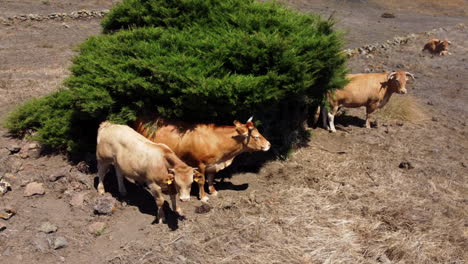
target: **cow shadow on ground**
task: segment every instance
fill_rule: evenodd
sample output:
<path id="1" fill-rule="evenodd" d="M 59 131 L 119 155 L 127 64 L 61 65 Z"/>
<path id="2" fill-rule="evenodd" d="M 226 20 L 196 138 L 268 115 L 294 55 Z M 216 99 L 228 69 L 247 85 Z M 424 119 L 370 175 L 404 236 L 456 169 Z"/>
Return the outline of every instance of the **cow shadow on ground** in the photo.
<path id="1" fill-rule="evenodd" d="M 136 206 L 141 213 L 150 215 L 154 216 L 154 220 L 151 224 L 157 224 L 157 207 L 156 202 L 153 196 L 142 186 L 130 182 L 125 179 L 124 183 L 127 190 L 127 196 L 123 197 L 119 194 L 117 179 L 112 168 L 106 176 L 104 180 L 104 185 L 106 192 L 110 193 L 114 198 L 123 203 L 125 202 L 128 206 Z M 166 200 L 163 206 L 164 211 L 166 220 L 165 224 L 172 230 L 178 230 L 178 222 L 180 218 L 178 214 L 170 208 L 168 201 Z M 94 186 L 97 190 L 98 181 L 98 177 L 95 177 L 94 182 Z M 165 195 L 165 199 L 168 199 L 169 195 Z"/>

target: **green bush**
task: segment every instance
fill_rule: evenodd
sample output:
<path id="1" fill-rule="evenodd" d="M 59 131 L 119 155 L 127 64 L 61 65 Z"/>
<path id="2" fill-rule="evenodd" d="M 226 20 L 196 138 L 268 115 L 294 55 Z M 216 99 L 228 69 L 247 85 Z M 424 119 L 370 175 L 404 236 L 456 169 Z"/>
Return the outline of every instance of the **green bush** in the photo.
<path id="1" fill-rule="evenodd" d="M 28 129 L 37 130 L 36 139 L 53 147 L 65 147 L 72 152 L 93 149 L 97 127 L 100 121 L 108 119 L 120 123 L 129 123 L 141 115 L 156 114 L 169 118 L 191 121 L 230 124 L 235 119 L 244 120 L 253 114 L 261 123 L 265 136 L 273 143 L 279 153 L 284 153 L 302 134 L 300 124 L 306 120 L 308 106 L 322 102 L 326 91 L 343 86 L 345 82 L 345 57 L 340 55 L 341 41 L 339 34 L 332 30 L 333 22 L 308 14 L 301 14 L 273 3 L 259 3 L 247 0 L 124 0 L 107 15 L 102 23 L 105 34 L 88 39 L 80 47 L 80 54 L 73 59 L 72 74 L 65 82 L 67 89 L 25 104 L 12 113 L 7 124 L 12 132 L 21 133 Z"/>

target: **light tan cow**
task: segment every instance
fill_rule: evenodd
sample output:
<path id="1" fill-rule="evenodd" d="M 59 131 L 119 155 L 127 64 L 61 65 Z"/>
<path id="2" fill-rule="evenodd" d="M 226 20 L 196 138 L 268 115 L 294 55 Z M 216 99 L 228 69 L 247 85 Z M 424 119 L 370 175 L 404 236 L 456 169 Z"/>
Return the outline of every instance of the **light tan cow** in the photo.
<path id="1" fill-rule="evenodd" d="M 393 93 L 407 94 L 406 83 L 408 76 L 414 79 L 414 75 L 408 72 L 402 71 L 393 71 L 393 72 L 358 74 L 348 74 L 347 78 L 351 81 L 342 89 L 327 93 L 327 97 L 330 109 L 329 113 L 325 107 L 322 107 L 322 116 L 324 128 L 326 128 L 331 132 L 336 132 L 334 124 L 334 117 L 340 107 L 355 108 L 366 106 L 366 128 L 370 128 L 370 114 L 379 108 L 382 108 L 389 100 Z M 320 111 L 320 106 L 316 114 L 317 118 Z M 329 122 L 327 124 L 327 117 Z"/>
<path id="2" fill-rule="evenodd" d="M 447 40 L 432 39 L 427 43 L 426 43 L 422 51 L 426 51 L 426 50 L 432 54 L 439 55 L 441 56 L 450 54 L 448 51 L 448 46 L 451 45 L 451 42 Z"/>
<path id="3" fill-rule="evenodd" d="M 103 180 L 110 166 L 114 165 L 118 182 L 119 192 L 125 197 L 126 191 L 123 181 L 124 176 L 131 181 L 146 184 L 148 190 L 154 197 L 156 201 L 158 210 L 157 215 L 158 222 L 161 223 L 164 219 L 164 212 L 162 208 L 164 201 L 163 192 L 168 193 L 171 199 L 173 209 L 181 216 L 183 216 L 182 212 L 176 201 L 176 196 L 178 192 L 180 200 L 187 201 L 190 199 L 190 190 L 194 177 L 195 169 L 187 165 L 177 157 L 171 149 L 165 145 L 152 142 L 141 135 L 128 126 L 114 124 L 107 122 L 102 122 L 98 131 L 96 152 L 98 167 L 98 174 L 99 178 L 98 191 L 101 195 L 105 192 L 103 184 Z"/>

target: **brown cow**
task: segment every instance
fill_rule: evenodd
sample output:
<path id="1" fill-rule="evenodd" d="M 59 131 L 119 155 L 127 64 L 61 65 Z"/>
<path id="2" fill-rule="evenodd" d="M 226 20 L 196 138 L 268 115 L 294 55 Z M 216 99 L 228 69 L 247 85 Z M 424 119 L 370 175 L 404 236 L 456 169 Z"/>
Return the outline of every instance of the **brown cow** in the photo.
<path id="1" fill-rule="evenodd" d="M 432 39 L 427 43 L 426 43 L 422 51 L 424 51 L 426 50 L 432 54 L 443 56 L 444 55 L 450 54 L 448 51 L 448 46 L 451 45 L 451 42 L 447 40 Z"/>
<path id="2" fill-rule="evenodd" d="M 234 126 L 217 126 L 213 124 L 189 124 L 178 122 L 172 122 L 160 119 L 157 119 L 153 122 L 137 121 L 135 126 L 137 131 L 154 142 L 163 143 L 167 145 L 176 153 L 178 157 L 191 166 L 199 168 L 201 179 L 198 181 L 200 193 L 199 194 L 202 201 L 206 202 L 208 198 L 204 191 L 205 175 L 207 176 L 210 194 L 218 195 L 213 185 L 213 180 L 215 173 L 229 166 L 237 155 L 243 152 L 264 151 L 269 151 L 271 144 L 258 132 L 250 118 L 244 125 L 238 121 L 234 121 Z"/>
<path id="3" fill-rule="evenodd" d="M 163 191 L 170 194 L 173 209 L 183 217 L 182 211 L 176 202 L 176 194 L 179 193 L 180 200 L 187 201 L 190 199 L 190 191 L 193 180 L 195 169 L 190 167 L 180 160 L 170 148 L 165 145 L 152 142 L 136 132 L 128 126 L 112 124 L 108 122 L 102 122 L 98 130 L 96 153 L 98 166 L 98 174 L 99 178 L 98 191 L 101 195 L 105 192 L 103 184 L 103 180 L 110 166 L 114 165 L 117 177 L 119 190 L 122 196 L 126 196 L 126 191 L 123 181 L 123 175 L 131 181 L 146 184 L 148 190 L 154 197 L 156 201 L 158 209 L 157 218 L 159 223 L 165 219 L 162 207 L 164 203 Z"/>
<path id="4" fill-rule="evenodd" d="M 366 128 L 370 128 L 370 114 L 379 108 L 382 108 L 389 100 L 393 93 L 406 94 L 407 92 L 406 87 L 407 75 L 414 79 L 414 77 L 411 73 L 403 71 L 394 71 L 392 72 L 361 74 L 348 74 L 347 78 L 351 81 L 342 89 L 327 93 L 327 98 L 331 112 L 328 112 L 324 106 L 322 109 L 323 126 L 331 132 L 336 132 L 334 124 L 334 118 L 340 106 L 351 108 L 366 106 Z M 320 111 L 320 107 L 319 107 L 316 114 L 317 118 Z M 327 123 L 327 116 L 329 120 L 329 126 Z"/>

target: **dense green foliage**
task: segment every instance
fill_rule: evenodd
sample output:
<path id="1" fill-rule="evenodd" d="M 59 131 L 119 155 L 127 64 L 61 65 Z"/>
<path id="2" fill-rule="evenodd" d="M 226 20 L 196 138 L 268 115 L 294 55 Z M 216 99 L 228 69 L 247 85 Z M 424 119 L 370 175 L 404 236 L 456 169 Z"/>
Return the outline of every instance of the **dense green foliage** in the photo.
<path id="1" fill-rule="evenodd" d="M 79 55 L 73 59 L 72 74 L 65 82 L 67 89 L 25 104 L 15 111 L 10 117 L 7 124 L 12 132 L 21 133 L 28 129 L 37 130 L 36 136 L 38 140 L 53 147 L 66 147 L 73 152 L 84 150 L 93 145 L 98 122 L 108 119 L 121 123 L 129 123 L 144 114 L 158 114 L 165 117 L 190 121 L 230 124 L 234 119 L 244 119 L 253 114 L 262 121 L 264 133 L 279 149 L 284 150 L 294 143 L 302 122 L 308 117 L 304 114 L 309 105 L 321 102 L 327 90 L 344 85 L 345 59 L 340 54 L 341 44 L 339 35 L 332 30 L 333 23 L 308 14 L 301 14 L 272 3 L 259 3 L 249 0 L 124 0 L 107 15 L 102 23 L 105 34 L 90 38 L 81 45 Z"/>

